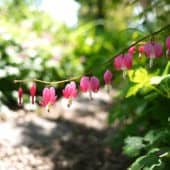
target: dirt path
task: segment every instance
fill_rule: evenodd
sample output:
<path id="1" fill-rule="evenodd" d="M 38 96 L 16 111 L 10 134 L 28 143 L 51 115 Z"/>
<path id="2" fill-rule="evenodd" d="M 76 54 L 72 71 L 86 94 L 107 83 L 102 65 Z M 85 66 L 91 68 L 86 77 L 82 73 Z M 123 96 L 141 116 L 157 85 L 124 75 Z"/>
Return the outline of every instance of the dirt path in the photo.
<path id="1" fill-rule="evenodd" d="M 14 112 L 10 112 L 6 121 L 0 123 L 0 170 L 74 170 L 123 170 L 127 169 L 128 162 L 127 158 L 118 151 L 114 151 L 106 144 L 106 140 L 109 135 L 114 133 L 114 129 L 107 126 L 107 118 L 108 110 L 111 106 L 111 98 L 104 92 L 102 91 L 94 96 L 94 100 L 90 102 L 87 95 L 81 95 L 73 104 L 71 108 L 67 108 L 67 102 L 62 98 L 53 109 L 48 113 L 42 109 L 39 109 L 34 112 L 25 111 Z"/>

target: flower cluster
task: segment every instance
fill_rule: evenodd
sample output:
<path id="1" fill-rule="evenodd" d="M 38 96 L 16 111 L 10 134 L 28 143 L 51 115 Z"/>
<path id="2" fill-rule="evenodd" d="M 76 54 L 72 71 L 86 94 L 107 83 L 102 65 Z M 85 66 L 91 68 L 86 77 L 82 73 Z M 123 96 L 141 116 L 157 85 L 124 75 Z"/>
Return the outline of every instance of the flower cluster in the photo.
<path id="1" fill-rule="evenodd" d="M 77 97 L 77 93 L 78 93 L 76 86 L 76 84 L 73 80 L 72 82 L 68 83 L 65 87 L 62 92 L 63 92 L 63 96 L 69 100 L 68 105 L 69 108 L 72 103 L 72 99 L 76 97 Z"/>
<path id="2" fill-rule="evenodd" d="M 126 70 L 131 69 L 133 63 L 131 62 L 133 61 L 132 58 L 133 58 L 131 54 L 129 53 L 125 54 L 122 54 L 117 56 L 114 61 L 114 65 L 116 70 L 124 70 L 122 71 Z"/>
<path id="3" fill-rule="evenodd" d="M 92 92 L 96 93 L 96 91 L 97 93 L 100 87 L 100 83 L 97 77 L 93 76 L 91 77 L 83 76 L 80 81 L 80 88 L 82 92 L 89 92 L 90 99 L 92 99 Z"/>
<path id="4" fill-rule="evenodd" d="M 55 90 L 55 88 L 53 87 L 47 88 L 47 87 L 43 89 L 42 96 L 40 103 L 41 105 L 46 107 L 49 112 L 49 107 L 55 103 L 57 98 Z"/>
<path id="5" fill-rule="evenodd" d="M 136 52 L 138 52 L 140 58 L 143 55 L 147 57 L 150 61 L 149 63 L 150 67 L 152 66 L 153 62 L 156 58 L 160 58 L 163 54 L 163 48 L 161 44 L 153 40 L 151 41 L 139 46 L 132 46 L 128 49 L 127 53 L 124 53 L 120 54 L 114 58 L 113 65 L 115 69 L 115 70 L 122 71 L 124 73 L 128 70 L 132 68 L 133 64 L 133 59 Z M 98 78 L 94 76 L 82 76 L 80 80 L 80 82 L 79 87 L 81 92 L 88 92 L 89 94 L 90 99 L 93 99 L 92 94 L 93 93 L 97 93 L 99 90 L 100 86 L 100 82 Z M 42 92 L 42 96 L 40 101 L 39 103 L 41 106 L 45 106 L 49 111 L 49 107 L 55 103 L 57 99 L 56 91 L 54 87 L 45 87 Z M 78 93 L 78 89 L 75 82 L 73 81 L 72 81 L 67 84 L 66 85 L 62 92 L 64 98 L 68 99 L 68 107 L 70 107 L 72 103 L 72 100 L 77 97 Z M 110 70 L 106 70 L 103 76 L 104 81 L 108 92 L 110 91 L 113 76 L 111 71 Z M 30 94 L 30 101 L 33 105 L 36 101 L 36 93 L 37 89 L 35 83 L 33 83 L 29 90 Z M 18 92 L 18 105 L 21 106 L 23 102 L 23 91 L 22 87 L 19 87 Z M 166 40 L 166 49 L 167 47 L 166 54 L 169 58 L 170 56 L 170 36 L 168 36 Z"/>
<path id="6" fill-rule="evenodd" d="M 100 83 L 98 78 L 94 76 L 90 77 L 87 76 L 83 76 L 80 81 L 80 90 L 83 92 L 89 92 L 90 98 L 91 100 L 92 98 L 92 92 L 97 93 L 100 87 Z M 40 105 L 46 107 L 47 110 L 49 111 L 50 106 L 55 104 L 57 97 L 56 92 L 54 87 L 45 87 L 42 92 L 42 96 L 41 99 L 39 103 Z M 68 107 L 70 107 L 72 103 L 72 99 L 77 97 L 78 93 L 78 90 L 74 81 L 69 82 L 71 83 L 66 84 L 65 88 L 62 91 L 63 97 L 67 99 L 68 99 Z M 33 105 L 35 103 L 36 97 L 36 85 L 37 84 L 33 83 L 29 90 L 30 94 L 30 101 Z M 112 75 L 111 71 L 107 70 L 104 75 L 104 80 L 106 84 L 107 85 L 111 84 L 112 79 Z M 23 91 L 22 87 L 19 87 L 18 92 L 18 105 L 21 106 L 23 101 Z"/>

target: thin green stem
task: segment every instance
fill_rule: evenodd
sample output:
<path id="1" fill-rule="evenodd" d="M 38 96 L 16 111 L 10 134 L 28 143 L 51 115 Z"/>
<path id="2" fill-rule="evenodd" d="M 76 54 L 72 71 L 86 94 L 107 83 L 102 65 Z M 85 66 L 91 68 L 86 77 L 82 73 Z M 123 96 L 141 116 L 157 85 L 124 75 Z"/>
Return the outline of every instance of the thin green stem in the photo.
<path id="1" fill-rule="evenodd" d="M 55 85 L 68 82 L 79 79 L 81 76 L 76 76 L 78 77 L 72 77 L 72 78 L 59 81 L 45 81 L 37 79 L 30 79 L 18 80 L 14 80 L 14 83 L 19 83 L 34 82 L 43 83 L 44 84 Z"/>
<path id="2" fill-rule="evenodd" d="M 124 53 L 130 48 L 134 46 L 148 38 L 158 34 L 163 31 L 169 28 L 170 28 L 170 24 L 169 24 L 165 26 L 160 29 L 159 30 L 145 36 L 139 39 L 135 42 L 130 45 L 131 46 L 126 47 L 119 52 L 115 54 L 115 55 L 111 57 L 103 63 L 100 65 L 98 65 L 98 69 L 99 68 L 112 62 L 115 57 L 123 53 Z M 18 80 L 14 80 L 14 83 L 18 83 L 33 82 L 43 83 L 44 84 L 55 85 L 64 83 L 75 80 L 77 80 L 82 76 L 78 76 L 76 77 L 72 77 L 72 78 L 59 81 L 52 81 L 52 82 L 40 80 L 38 79 L 32 79 Z M 95 67 L 90 69 L 86 72 L 86 76 L 87 75 L 92 72 L 93 72 L 94 68 L 95 69 L 97 68 Z"/>
<path id="3" fill-rule="evenodd" d="M 163 27 L 159 30 L 145 36 L 139 39 L 135 42 L 130 45 L 131 46 L 126 47 L 112 57 L 108 59 L 105 63 L 102 63 L 105 65 L 109 63 L 117 56 L 121 54 L 126 52 L 127 50 L 128 52 L 128 49 L 134 46 L 148 38 L 158 34 L 163 31 L 169 28 L 170 28 L 170 24 L 167 25 Z"/>
<path id="4" fill-rule="evenodd" d="M 167 64 L 163 73 L 163 75 L 167 75 L 170 67 L 170 61 L 168 61 L 168 64 Z"/>

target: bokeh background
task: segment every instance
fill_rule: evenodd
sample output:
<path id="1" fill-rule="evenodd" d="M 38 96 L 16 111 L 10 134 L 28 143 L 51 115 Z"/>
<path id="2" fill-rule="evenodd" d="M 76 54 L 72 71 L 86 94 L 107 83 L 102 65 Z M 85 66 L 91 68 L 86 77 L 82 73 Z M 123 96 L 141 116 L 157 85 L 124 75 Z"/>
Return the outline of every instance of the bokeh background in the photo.
<path id="1" fill-rule="evenodd" d="M 0 80 L 0 89 L 1 107 L 3 103 L 9 107 L 15 107 L 17 94 L 16 92 L 18 85 L 13 83 L 13 79 L 18 79 L 35 78 L 49 81 L 60 80 L 83 74 L 92 69 L 94 75 L 101 77 L 103 72 L 106 68 L 94 69 L 98 65 L 102 64 L 109 58 L 126 46 L 130 44 L 146 33 L 150 32 L 169 22 L 169 0 L 157 0 L 149 1 L 145 0 L 137 1 L 133 0 L 129 1 L 123 0 L 118 1 L 114 0 L 105 1 L 101 0 L 93 0 L 81 1 L 65 0 L 63 1 L 57 0 L 0 0 L 0 13 L 1 18 L 0 23 L 0 51 L 1 55 Z M 113 70 L 112 63 L 106 67 Z M 41 91 L 42 87 L 40 84 L 39 90 Z M 24 84 L 25 88 L 29 85 Z"/>
<path id="2" fill-rule="evenodd" d="M 147 164 L 146 169 L 150 170 L 159 165 L 163 169 L 168 168 L 169 163 L 169 159 L 166 160 L 167 166 L 163 166 L 155 155 L 148 156 L 148 152 L 154 153 L 157 151 L 164 153 L 159 147 L 168 147 L 169 136 L 169 126 L 168 121 L 169 115 L 169 96 L 165 98 L 158 93 L 154 92 L 147 85 L 145 92 L 140 93 L 140 90 L 145 88 L 144 84 L 139 84 L 148 77 L 161 75 L 166 66 L 166 74 L 168 74 L 169 66 L 167 67 L 168 60 L 165 56 L 159 60 L 154 61 L 154 66 L 149 68 L 148 63 L 148 59 L 143 56 L 141 60 L 138 59 L 138 54 L 136 53 L 134 59 L 134 69 L 139 71 L 136 75 L 138 79 L 139 86 L 134 86 L 129 93 L 129 98 L 125 98 L 128 91 L 134 84 L 135 77 L 129 75 L 130 80 L 122 80 L 122 72 L 117 72 L 113 66 L 113 61 L 103 65 L 108 59 L 142 37 L 151 33 L 170 23 L 170 0 L 0 0 L 0 112 L 1 116 L 0 131 L 0 145 L 1 149 L 0 158 L 0 170 L 28 170 L 32 169 L 51 170 L 125 170 L 138 158 L 136 157 L 146 155 L 140 159 L 148 163 L 143 164 L 138 160 L 141 165 L 135 166 L 130 170 L 139 170 Z M 46 81 L 58 81 L 76 76 L 80 76 L 86 74 L 95 75 L 100 79 L 101 85 L 104 86 L 103 74 L 106 69 L 110 69 L 113 73 L 114 77 L 112 91 L 108 95 L 105 89 L 101 86 L 101 91 L 94 97 L 95 101 L 89 101 L 87 96 L 81 94 L 70 109 L 66 108 L 67 104 L 63 102 L 61 91 L 65 84 L 61 84 L 56 86 L 58 98 L 58 103 L 48 114 L 43 108 L 39 108 L 38 100 L 45 85 L 41 83 L 37 83 L 37 105 L 34 107 L 29 105 L 29 88 L 31 83 L 13 83 L 17 79 L 32 79 L 34 78 Z M 24 103 L 22 109 L 17 106 L 17 90 L 21 85 L 24 90 Z M 154 40 L 159 42 L 163 45 L 165 50 L 165 40 L 169 33 L 169 29 L 155 36 Z M 163 93 L 170 94 L 168 92 L 170 84 L 167 83 Z M 144 139 L 143 137 L 151 129 L 154 131 L 148 133 Z M 144 41 L 150 41 L 152 37 Z M 161 138 L 165 140 L 160 142 Z"/>

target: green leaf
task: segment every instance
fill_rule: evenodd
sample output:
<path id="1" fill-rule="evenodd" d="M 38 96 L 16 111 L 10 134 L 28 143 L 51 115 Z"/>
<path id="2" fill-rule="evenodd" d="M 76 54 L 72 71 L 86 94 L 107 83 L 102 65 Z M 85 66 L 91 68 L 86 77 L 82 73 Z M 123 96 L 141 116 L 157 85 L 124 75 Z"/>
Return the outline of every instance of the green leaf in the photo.
<path id="1" fill-rule="evenodd" d="M 169 140 L 169 134 L 168 130 L 151 130 L 145 135 L 144 140 L 145 141 L 150 143 L 148 144 L 152 144 L 150 145 L 157 143 L 165 142 Z"/>
<path id="2" fill-rule="evenodd" d="M 159 133 L 153 130 L 151 130 L 145 135 L 144 140 L 148 142 L 150 143 L 148 144 L 153 144 L 156 140 L 157 142 L 157 138 L 158 140 L 160 135 L 159 134 Z"/>
<path id="3" fill-rule="evenodd" d="M 148 155 L 142 156 L 137 159 L 129 168 L 128 170 L 143 170 L 141 169 L 146 170 L 156 170 L 157 167 L 159 167 L 159 170 L 161 170 L 161 169 L 163 170 L 163 167 L 164 167 L 162 162 L 160 158 L 154 154 L 150 154 Z"/>
<path id="4" fill-rule="evenodd" d="M 169 60 L 164 70 L 163 75 L 167 75 L 169 72 L 170 66 L 170 62 Z"/>
<path id="5" fill-rule="evenodd" d="M 131 96 L 136 95 L 137 92 L 141 89 L 143 85 L 139 84 L 138 84 L 131 86 L 128 91 L 126 95 L 126 97 L 130 97 Z"/>
<path id="6" fill-rule="evenodd" d="M 141 149 L 145 147 L 145 144 L 143 144 L 143 139 L 142 137 L 138 137 L 132 136 L 134 137 L 128 137 L 125 139 L 125 143 L 124 150 L 125 154 L 126 154 L 132 157 L 137 156 L 138 156 L 141 150 Z"/>
<path id="7" fill-rule="evenodd" d="M 162 79 L 158 87 L 160 91 L 164 94 L 169 98 L 170 96 L 170 75 L 168 75 L 163 78 L 165 79 Z"/>
<path id="8" fill-rule="evenodd" d="M 138 83 L 142 83 L 142 84 L 149 80 L 149 76 L 147 70 L 143 68 L 139 68 L 136 70 L 132 70 L 128 72 L 128 75 L 131 82 Z"/>
<path id="9" fill-rule="evenodd" d="M 150 76 L 149 76 L 147 71 L 145 70 L 147 69 L 141 68 L 140 68 L 136 70 L 132 70 L 128 71 L 128 76 L 131 82 L 135 83 L 135 85 L 131 86 L 128 91 L 126 95 L 126 97 L 130 97 L 131 96 L 136 95 L 137 92 L 142 88 L 147 86 L 148 83 L 149 85 Z"/>

